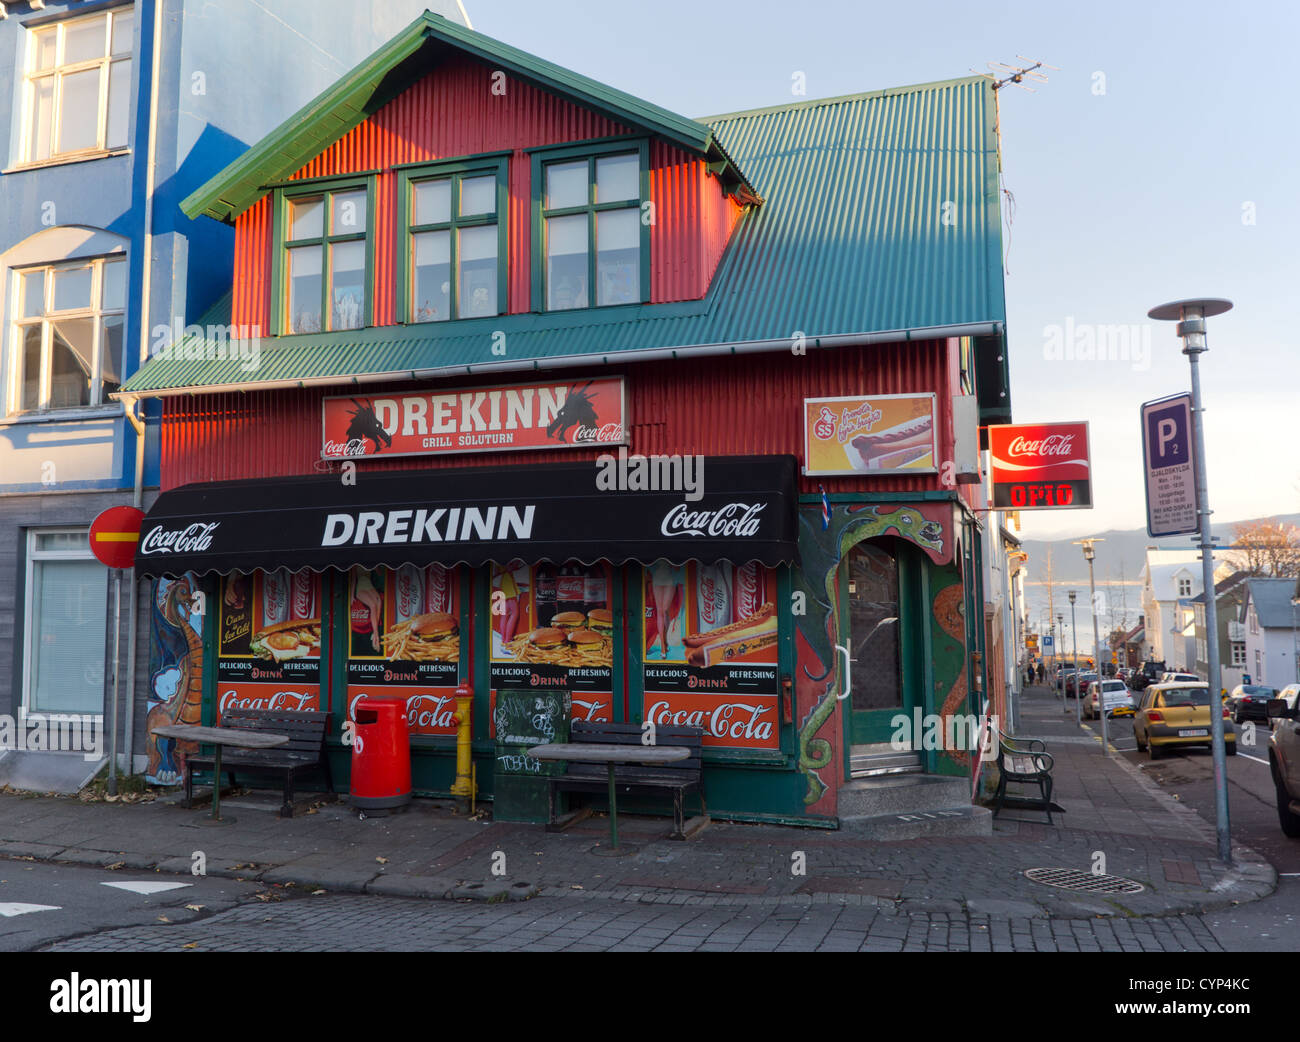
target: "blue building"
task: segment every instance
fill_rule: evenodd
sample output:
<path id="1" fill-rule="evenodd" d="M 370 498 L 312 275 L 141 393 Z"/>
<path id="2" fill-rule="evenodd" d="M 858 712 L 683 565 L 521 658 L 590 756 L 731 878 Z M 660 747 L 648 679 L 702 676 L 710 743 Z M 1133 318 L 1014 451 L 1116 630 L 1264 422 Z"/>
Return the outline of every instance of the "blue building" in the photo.
<path id="1" fill-rule="evenodd" d="M 150 506 L 158 481 L 157 415 L 146 409 L 128 412 L 112 395 L 149 356 L 228 290 L 234 238 L 229 226 L 184 217 L 177 203 L 427 8 L 468 25 L 460 0 L 278 0 L 272 5 L 245 0 L 6 0 L 0 4 L 0 315 L 0 714 L 19 718 L 48 713 L 106 714 L 112 689 L 113 585 L 89 550 L 88 525 L 107 506 Z M 121 752 L 140 753 L 147 670 L 135 666 L 148 647 L 148 587 L 129 581 L 121 608 Z M 19 782 L 42 765 L 13 751 L 0 751 L 0 782 Z"/>

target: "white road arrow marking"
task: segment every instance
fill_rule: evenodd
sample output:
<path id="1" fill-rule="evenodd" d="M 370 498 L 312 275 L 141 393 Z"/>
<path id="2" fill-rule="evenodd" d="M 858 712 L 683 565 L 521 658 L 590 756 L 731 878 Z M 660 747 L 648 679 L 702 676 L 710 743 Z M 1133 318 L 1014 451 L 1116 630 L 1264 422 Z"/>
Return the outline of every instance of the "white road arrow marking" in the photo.
<path id="1" fill-rule="evenodd" d="M 61 910 L 61 906 L 49 906 L 37 904 L 21 903 L 9 902 L 11 903 L 0 903 L 0 916 L 12 917 L 30 913 L 51 910 Z"/>
<path id="2" fill-rule="evenodd" d="M 102 882 L 101 885 L 128 891 L 143 895 L 148 895 L 191 886 L 194 884 L 185 883 L 150 881 L 132 881 L 118 882 Z"/>

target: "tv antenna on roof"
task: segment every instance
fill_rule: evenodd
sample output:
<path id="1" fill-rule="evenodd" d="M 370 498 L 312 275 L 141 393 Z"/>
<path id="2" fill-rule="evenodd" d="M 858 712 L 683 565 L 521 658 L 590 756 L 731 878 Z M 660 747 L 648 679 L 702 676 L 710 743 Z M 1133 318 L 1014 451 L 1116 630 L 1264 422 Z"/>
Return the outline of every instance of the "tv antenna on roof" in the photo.
<path id="1" fill-rule="evenodd" d="M 1024 64 L 1019 67 L 1000 62 L 986 62 L 990 72 L 985 74 L 994 80 L 994 90 L 998 90 L 1010 83 L 1030 92 L 1036 92 L 1035 88 L 1026 85 L 1025 79 L 1038 83 L 1045 83 L 1049 80 L 1045 74 L 1035 70 L 1043 69 L 1060 70 L 1041 61 L 1037 61 L 1018 54 L 1017 59 Z"/>

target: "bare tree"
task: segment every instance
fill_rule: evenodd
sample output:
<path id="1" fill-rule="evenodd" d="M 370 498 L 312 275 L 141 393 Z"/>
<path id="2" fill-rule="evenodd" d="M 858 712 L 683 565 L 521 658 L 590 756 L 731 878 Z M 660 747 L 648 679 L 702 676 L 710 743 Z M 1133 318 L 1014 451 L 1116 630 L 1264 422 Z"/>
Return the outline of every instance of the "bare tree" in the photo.
<path id="1" fill-rule="evenodd" d="M 1244 522 L 1233 526 L 1233 546 L 1225 555 L 1237 569 L 1246 571 L 1250 576 L 1289 577 L 1300 576 L 1300 528 L 1268 520 L 1254 522 Z"/>

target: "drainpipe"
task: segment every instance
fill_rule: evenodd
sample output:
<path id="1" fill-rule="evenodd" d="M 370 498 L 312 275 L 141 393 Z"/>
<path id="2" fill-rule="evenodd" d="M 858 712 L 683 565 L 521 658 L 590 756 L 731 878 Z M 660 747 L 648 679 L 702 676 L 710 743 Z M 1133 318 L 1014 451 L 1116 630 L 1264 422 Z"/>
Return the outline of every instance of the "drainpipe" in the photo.
<path id="1" fill-rule="evenodd" d="M 141 367 L 148 361 L 151 304 L 152 232 L 156 171 L 157 120 L 161 47 L 161 31 L 165 2 L 160 2 L 153 7 L 153 34 L 150 85 L 149 118 L 142 242 L 143 256 L 139 362 Z M 125 754 L 127 775 L 133 774 L 135 697 L 137 676 L 137 639 L 139 588 L 132 568 L 129 585 L 126 704 L 125 723 Z M 127 418 L 136 433 L 136 444 L 132 506 L 142 509 L 146 434 L 142 403 L 138 398 L 123 401 Z"/>

